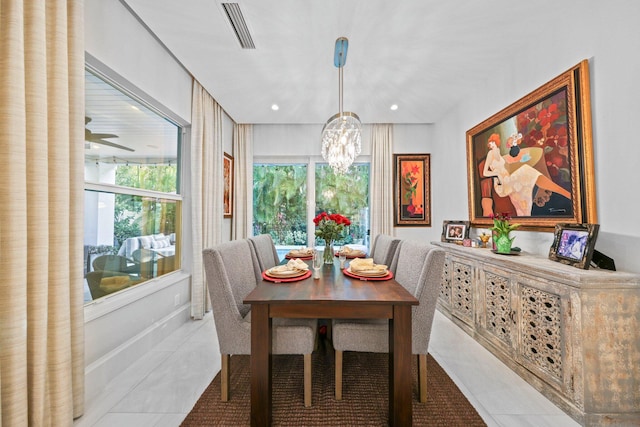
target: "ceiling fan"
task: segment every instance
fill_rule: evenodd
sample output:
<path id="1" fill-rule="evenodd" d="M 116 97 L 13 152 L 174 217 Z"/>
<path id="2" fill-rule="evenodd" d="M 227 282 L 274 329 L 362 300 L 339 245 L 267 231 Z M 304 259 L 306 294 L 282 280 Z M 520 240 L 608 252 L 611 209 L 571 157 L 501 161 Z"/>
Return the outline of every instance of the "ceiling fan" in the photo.
<path id="1" fill-rule="evenodd" d="M 118 135 L 113 134 L 99 133 L 94 133 L 90 130 L 85 127 L 85 141 L 100 144 L 109 146 L 133 152 L 136 150 L 110 141 L 105 140 L 105 138 L 118 138 Z M 93 120 L 89 117 L 85 116 L 85 125 L 86 125 Z"/>

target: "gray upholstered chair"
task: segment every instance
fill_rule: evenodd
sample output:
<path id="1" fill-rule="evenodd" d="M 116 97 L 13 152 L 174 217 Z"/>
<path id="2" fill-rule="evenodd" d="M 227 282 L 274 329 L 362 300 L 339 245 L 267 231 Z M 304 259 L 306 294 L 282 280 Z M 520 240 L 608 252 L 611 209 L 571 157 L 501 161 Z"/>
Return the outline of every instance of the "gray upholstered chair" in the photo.
<path id="1" fill-rule="evenodd" d="M 236 240 L 217 245 L 203 251 L 203 262 L 206 274 L 206 278 L 213 309 L 213 314 L 222 358 L 221 377 L 221 399 L 226 402 L 229 398 L 230 355 L 247 355 L 251 353 L 251 306 L 243 303 L 243 299 L 257 285 L 261 272 L 248 240 Z M 291 319 L 273 318 L 272 354 L 304 354 L 304 398 L 305 406 L 311 406 L 311 356 L 314 348 L 317 326 L 317 319 Z"/>
<path id="2" fill-rule="evenodd" d="M 371 253 L 374 263 L 379 264 L 384 264 L 389 266 L 390 270 L 395 273 L 394 257 L 395 257 L 400 240 L 384 234 L 378 234 L 375 238 Z"/>
<path id="3" fill-rule="evenodd" d="M 412 308 L 412 354 L 418 355 L 418 385 L 421 402 L 426 402 L 426 364 L 429 340 L 443 271 L 445 254 L 442 249 L 426 244 L 403 241 L 400 245 L 398 250 L 396 280 L 419 300 L 419 305 Z M 332 327 L 333 345 L 335 349 L 335 392 L 337 401 L 342 398 L 342 364 L 344 351 L 354 351 L 383 353 L 389 351 L 388 321 L 377 319 L 334 319 Z"/>
<path id="4" fill-rule="evenodd" d="M 269 234 L 262 234 L 257 236 L 251 237 L 249 239 L 255 251 L 258 261 L 259 266 L 261 271 L 264 271 L 277 265 L 280 263 L 279 257 L 273 241 Z"/>

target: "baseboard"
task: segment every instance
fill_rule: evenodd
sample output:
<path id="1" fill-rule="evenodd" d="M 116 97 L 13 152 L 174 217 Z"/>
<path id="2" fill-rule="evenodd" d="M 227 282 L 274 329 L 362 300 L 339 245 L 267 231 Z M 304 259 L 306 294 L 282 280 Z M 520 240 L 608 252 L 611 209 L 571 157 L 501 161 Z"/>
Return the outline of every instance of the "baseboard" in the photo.
<path id="1" fill-rule="evenodd" d="M 184 324 L 190 320 L 190 303 L 178 307 L 168 315 L 156 322 L 89 365 L 85 369 L 85 398 L 89 401 L 94 396 L 102 392 L 105 386 L 114 378 L 121 374 L 124 366 L 129 366 L 145 354 Z"/>

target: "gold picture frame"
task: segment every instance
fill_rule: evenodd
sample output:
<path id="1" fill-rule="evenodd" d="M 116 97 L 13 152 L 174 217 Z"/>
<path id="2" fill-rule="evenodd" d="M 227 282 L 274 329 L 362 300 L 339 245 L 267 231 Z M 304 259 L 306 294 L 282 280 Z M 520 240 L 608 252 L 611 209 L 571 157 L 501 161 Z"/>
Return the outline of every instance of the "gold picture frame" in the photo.
<path id="1" fill-rule="evenodd" d="M 234 160 L 232 156 L 225 152 L 224 151 L 223 166 L 223 207 L 224 217 L 228 218 L 232 217 L 233 213 L 233 160 Z"/>
<path id="2" fill-rule="evenodd" d="M 395 226 L 431 226 L 430 191 L 430 154 L 394 154 L 395 166 L 395 183 L 394 187 L 395 197 Z"/>
<path id="3" fill-rule="evenodd" d="M 492 226 L 492 214 L 507 213 L 525 230 L 552 231 L 557 223 L 597 223 L 588 61 L 584 60 L 562 74 L 466 132 L 469 216 L 472 226 L 487 227 Z"/>

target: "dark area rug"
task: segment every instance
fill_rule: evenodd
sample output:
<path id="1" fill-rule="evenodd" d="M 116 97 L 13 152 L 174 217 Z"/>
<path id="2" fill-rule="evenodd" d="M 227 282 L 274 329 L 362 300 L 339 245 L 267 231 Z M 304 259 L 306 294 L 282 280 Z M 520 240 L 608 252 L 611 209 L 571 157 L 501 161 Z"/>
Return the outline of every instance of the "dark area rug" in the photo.
<path id="1" fill-rule="evenodd" d="M 343 400 L 337 401 L 334 394 L 334 364 L 333 351 L 329 342 L 323 341 L 314 353 L 312 371 L 313 389 L 312 406 L 305 409 L 303 398 L 303 356 L 273 355 L 273 371 L 272 422 L 276 426 L 388 426 L 388 354 L 345 352 L 343 360 Z M 428 354 L 427 380 L 428 399 L 426 403 L 420 403 L 417 388 L 417 364 L 414 356 L 413 369 L 414 382 L 413 393 L 413 426 L 487 426 L 462 393 L 435 360 Z M 249 356 L 231 356 L 230 400 L 224 403 L 220 399 L 220 374 L 218 373 L 183 422 L 181 426 L 250 426 L 250 387 Z"/>

